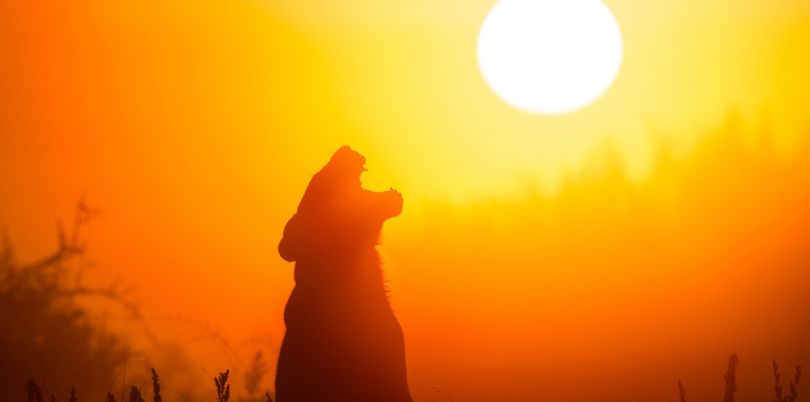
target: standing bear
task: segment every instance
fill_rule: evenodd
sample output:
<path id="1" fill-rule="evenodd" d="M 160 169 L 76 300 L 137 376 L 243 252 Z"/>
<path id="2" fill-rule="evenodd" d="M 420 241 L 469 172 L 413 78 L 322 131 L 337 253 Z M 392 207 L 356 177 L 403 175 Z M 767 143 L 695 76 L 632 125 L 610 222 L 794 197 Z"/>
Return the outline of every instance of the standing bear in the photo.
<path id="1" fill-rule="evenodd" d="M 296 212 L 288 222 L 278 249 L 282 258 L 295 264 L 295 283 L 284 312 L 286 331 L 279 354 L 276 381 L 276 402 L 412 402 L 407 382 L 403 333 L 389 303 L 379 255 L 376 250 L 383 222 L 400 214 L 403 202 L 401 194 L 394 190 L 375 192 L 363 189 L 359 176 L 365 171 L 365 158 L 345 145 L 336 151 L 327 164 L 311 179 Z"/>

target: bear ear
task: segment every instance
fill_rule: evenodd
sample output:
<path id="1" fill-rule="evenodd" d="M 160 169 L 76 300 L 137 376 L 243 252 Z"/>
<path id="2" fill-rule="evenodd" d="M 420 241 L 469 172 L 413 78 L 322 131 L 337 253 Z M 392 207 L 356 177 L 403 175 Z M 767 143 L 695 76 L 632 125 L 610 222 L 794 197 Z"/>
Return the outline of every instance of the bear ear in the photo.
<path id="1" fill-rule="evenodd" d="M 283 259 L 290 262 L 295 262 L 298 258 L 300 254 L 300 243 L 303 238 L 301 231 L 301 224 L 296 213 L 286 224 L 282 238 L 278 246 L 278 252 Z"/>

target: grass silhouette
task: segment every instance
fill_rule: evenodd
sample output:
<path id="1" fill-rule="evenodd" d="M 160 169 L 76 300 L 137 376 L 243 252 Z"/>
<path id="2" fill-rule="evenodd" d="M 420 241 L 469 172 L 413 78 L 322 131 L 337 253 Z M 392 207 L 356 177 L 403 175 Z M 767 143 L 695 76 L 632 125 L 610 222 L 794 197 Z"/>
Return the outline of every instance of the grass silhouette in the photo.
<path id="1" fill-rule="evenodd" d="M 735 394 L 737 389 L 736 382 L 736 371 L 738 362 L 738 358 L 736 354 L 732 354 L 728 361 L 728 366 L 727 371 L 724 377 L 725 383 L 724 402 L 735 402 Z"/>
<path id="2" fill-rule="evenodd" d="M 773 360 L 774 390 L 774 397 L 773 402 L 795 402 L 798 396 L 798 385 L 801 375 L 801 366 L 797 365 L 794 377 L 789 385 L 789 390 L 787 394 L 784 393 L 781 385 L 781 378 L 776 360 Z M 732 354 L 729 359 L 727 371 L 724 376 L 725 380 L 725 385 L 724 402 L 734 402 L 737 388 L 736 381 L 736 373 L 738 362 L 738 358 L 736 354 Z M 686 395 L 684 387 L 681 381 L 678 381 L 679 397 L 679 402 L 686 402 Z"/>
<path id="3" fill-rule="evenodd" d="M 214 378 L 217 402 L 230 402 L 230 386 L 228 383 L 229 369 Z M 42 389 L 32 378 L 25 383 L 25 393 L 24 402 L 44 402 Z M 153 402 L 160 402 L 163 400 L 160 392 L 159 377 L 155 369 L 151 369 L 153 385 Z M 145 402 L 144 397 L 137 386 L 131 386 L 128 402 Z M 72 387 L 68 397 L 68 402 L 78 402 L 76 387 Z M 106 398 L 107 402 L 116 402 L 116 398 L 111 392 L 107 392 Z M 266 392 L 264 402 L 272 402 L 272 398 Z M 52 393 L 49 401 L 54 402 L 58 399 Z"/>
<path id="4" fill-rule="evenodd" d="M 801 366 L 796 366 L 794 377 L 789 383 L 789 389 L 787 393 L 784 393 L 781 383 L 781 376 L 779 371 L 779 367 L 775 359 L 773 362 L 774 390 L 775 397 L 773 402 L 795 402 L 798 396 L 798 386 L 801 376 Z"/>
<path id="5" fill-rule="evenodd" d="M 784 393 L 781 383 L 781 377 L 778 364 L 774 359 L 773 364 L 773 372 L 775 385 L 773 402 L 795 402 L 798 397 L 798 386 L 801 375 L 801 366 L 796 367 L 794 378 L 790 381 L 788 393 Z M 723 402 L 734 402 L 737 388 L 736 379 L 736 371 L 739 360 L 736 354 L 732 354 L 729 358 L 727 370 L 724 376 L 725 382 L 725 389 Z M 230 371 L 226 370 L 214 378 L 216 402 L 230 402 L 230 386 L 228 382 Z M 25 395 L 24 402 L 44 402 L 43 394 L 39 385 L 32 379 L 25 383 Z M 154 368 L 151 369 L 153 384 L 153 402 L 162 402 L 163 400 L 160 394 L 159 376 Z M 137 386 L 131 386 L 128 402 L 146 402 Z M 686 392 L 682 382 L 678 380 L 679 402 L 686 402 Z M 68 398 L 68 402 L 78 402 L 76 389 L 72 388 Z M 107 402 L 117 402 L 112 393 L 107 392 Z M 269 394 L 264 393 L 265 402 L 274 402 Z M 55 396 L 52 394 L 50 399 L 52 402 L 56 400 Z"/>

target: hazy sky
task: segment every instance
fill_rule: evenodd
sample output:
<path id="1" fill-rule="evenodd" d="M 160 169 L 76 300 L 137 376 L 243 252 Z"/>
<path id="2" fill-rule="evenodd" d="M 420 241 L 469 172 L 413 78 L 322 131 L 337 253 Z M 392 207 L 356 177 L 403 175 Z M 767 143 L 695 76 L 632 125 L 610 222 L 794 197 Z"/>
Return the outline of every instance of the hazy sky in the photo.
<path id="1" fill-rule="evenodd" d="M 0 219 L 25 261 L 56 247 L 55 220 L 68 220 L 79 196 L 105 211 L 88 229 L 89 258 L 95 262 L 93 281 L 132 283 L 156 333 L 185 344 L 195 365 L 212 373 L 233 361 L 210 337 L 192 335 L 202 326 L 222 335 L 245 360 L 259 346 L 272 355 L 282 336 L 281 312 L 292 284 L 292 267 L 277 256 L 276 244 L 308 181 L 339 145 L 349 144 L 368 157 L 366 184 L 375 190 L 394 186 L 405 194 L 405 213 L 385 227 L 383 252 L 395 306 L 405 329 L 414 394 L 426 400 L 441 400 L 431 387 L 439 387 L 459 401 L 561 399 L 584 400 L 598 390 L 608 400 L 621 400 L 626 388 L 639 387 L 631 395 L 675 399 L 677 378 L 712 397 L 719 395 L 726 356 L 739 351 L 753 395 L 769 393 L 769 358 L 777 355 L 790 365 L 808 357 L 807 309 L 791 305 L 799 295 L 778 289 L 807 290 L 807 219 L 800 201 L 807 200 L 807 161 L 796 156 L 798 135 L 806 131 L 810 83 L 810 3 L 798 1 L 608 1 L 625 36 L 625 59 L 617 81 L 601 100 L 579 112 L 560 117 L 536 117 L 513 109 L 489 92 L 475 65 L 475 38 L 491 1 L 257 1 L 23 2 L 0 3 Z M 658 141 L 682 161 L 653 169 Z M 744 152 L 722 134 L 740 126 Z M 769 132 L 771 145 L 759 142 L 761 132 Z M 710 145 L 694 148 L 714 132 Z"/>

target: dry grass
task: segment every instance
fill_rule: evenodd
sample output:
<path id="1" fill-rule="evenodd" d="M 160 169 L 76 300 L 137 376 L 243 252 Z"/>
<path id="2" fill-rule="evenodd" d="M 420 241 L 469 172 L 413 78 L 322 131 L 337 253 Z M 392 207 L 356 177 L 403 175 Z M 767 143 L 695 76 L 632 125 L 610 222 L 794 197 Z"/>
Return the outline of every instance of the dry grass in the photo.
<path id="1" fill-rule="evenodd" d="M 775 359 L 773 362 L 774 388 L 775 397 L 773 402 L 795 402 L 798 396 L 798 386 L 801 376 L 801 366 L 797 365 L 795 371 L 794 378 L 790 381 L 788 393 L 784 395 L 781 383 L 781 376 L 778 364 Z"/>
<path id="2" fill-rule="evenodd" d="M 777 362 L 774 359 L 773 363 L 774 389 L 775 397 L 772 402 L 796 402 L 798 395 L 798 384 L 801 377 L 801 366 L 796 366 L 794 377 L 789 384 L 789 389 L 787 394 L 783 393 L 783 388 L 781 384 L 781 376 Z M 725 382 L 724 402 L 734 402 L 737 388 L 736 381 L 736 371 L 739 360 L 736 354 L 732 354 L 729 358 L 727 371 L 724 376 Z M 685 390 L 681 381 L 678 381 L 679 397 L 679 402 L 686 402 Z"/>
<path id="3" fill-rule="evenodd" d="M 735 395 L 737 387 L 736 384 L 736 369 L 738 362 L 738 358 L 736 354 L 732 354 L 729 359 L 728 364 L 727 372 L 724 377 L 725 379 L 725 383 L 724 402 L 735 402 Z"/>
<path id="4" fill-rule="evenodd" d="M 224 372 L 219 374 L 219 376 L 215 377 L 214 380 L 217 392 L 217 402 L 229 402 L 230 396 L 230 385 L 228 384 L 229 370 L 227 370 Z"/>
<path id="5" fill-rule="evenodd" d="M 798 386 L 801 376 L 801 366 L 796 367 L 793 379 L 789 382 L 786 394 L 781 384 L 781 376 L 778 364 L 774 359 L 773 363 L 774 387 L 775 399 L 771 402 L 796 402 L 798 395 Z M 724 402 L 735 402 L 737 388 L 736 379 L 736 371 L 739 361 L 735 353 L 729 357 L 727 370 L 724 376 L 725 382 Z M 231 397 L 229 380 L 230 370 L 226 370 L 214 378 L 216 397 L 216 402 L 229 402 Z M 32 379 L 24 384 L 25 393 L 24 402 L 43 402 L 43 392 L 39 385 Z M 152 369 L 153 402 L 163 402 L 160 390 L 159 377 L 155 369 Z M 138 386 L 131 386 L 129 402 L 145 402 Z M 686 391 L 682 382 L 678 381 L 679 402 L 686 402 Z M 68 402 L 78 402 L 76 389 L 72 388 L 68 397 Z M 116 402 L 114 395 L 109 391 L 106 398 L 107 402 Z M 264 402 L 274 402 L 269 393 L 264 392 Z M 51 393 L 51 402 L 56 402 L 55 396 Z"/>
<path id="6" fill-rule="evenodd" d="M 153 367 L 151 370 L 152 374 L 153 394 L 154 395 L 153 400 L 155 402 L 162 402 L 162 398 L 160 394 L 160 390 L 159 377 L 155 369 Z"/>
<path id="7" fill-rule="evenodd" d="M 214 378 L 216 389 L 216 398 L 217 402 L 230 402 L 230 386 L 228 382 L 230 371 L 227 370 Z M 38 385 L 34 379 L 29 379 L 24 386 L 25 394 L 23 402 L 44 402 L 42 388 Z M 155 369 L 151 369 L 152 377 L 153 402 L 163 402 L 160 389 L 159 377 Z M 143 395 L 137 386 L 131 386 L 128 402 L 145 402 Z M 72 387 L 68 396 L 68 402 L 78 402 L 76 387 Z M 112 392 L 108 391 L 106 397 L 106 402 L 118 402 Z M 265 402 L 274 402 L 268 393 L 264 393 Z M 56 396 L 51 394 L 50 402 L 56 402 Z"/>

